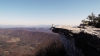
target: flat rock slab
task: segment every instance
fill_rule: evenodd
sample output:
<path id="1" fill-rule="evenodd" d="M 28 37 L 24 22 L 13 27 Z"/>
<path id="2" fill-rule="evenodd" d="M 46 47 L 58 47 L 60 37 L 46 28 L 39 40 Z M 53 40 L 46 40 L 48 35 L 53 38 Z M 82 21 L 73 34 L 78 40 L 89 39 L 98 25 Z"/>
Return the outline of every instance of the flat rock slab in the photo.
<path id="1" fill-rule="evenodd" d="M 78 33 L 83 31 L 90 34 L 100 36 L 100 28 L 95 28 L 89 27 L 85 27 L 85 29 L 81 28 L 74 27 L 70 26 L 55 26 L 55 28 L 59 28 L 63 29 L 70 30 L 74 33 Z"/>

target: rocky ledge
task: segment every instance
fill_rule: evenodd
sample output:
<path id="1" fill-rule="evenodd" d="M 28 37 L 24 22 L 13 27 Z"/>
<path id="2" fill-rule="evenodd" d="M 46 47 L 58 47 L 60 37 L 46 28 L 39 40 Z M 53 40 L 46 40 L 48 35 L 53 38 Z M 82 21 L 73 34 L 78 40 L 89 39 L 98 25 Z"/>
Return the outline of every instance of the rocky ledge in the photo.
<path id="1" fill-rule="evenodd" d="M 66 26 L 68 27 L 64 26 L 56 26 L 51 28 L 52 32 L 57 33 L 58 33 L 60 37 L 59 37 L 62 42 L 63 43 L 66 50 L 66 54 L 67 52 L 66 56 L 100 56 L 100 29 L 96 28 L 86 27 L 85 29 L 72 27 Z"/>

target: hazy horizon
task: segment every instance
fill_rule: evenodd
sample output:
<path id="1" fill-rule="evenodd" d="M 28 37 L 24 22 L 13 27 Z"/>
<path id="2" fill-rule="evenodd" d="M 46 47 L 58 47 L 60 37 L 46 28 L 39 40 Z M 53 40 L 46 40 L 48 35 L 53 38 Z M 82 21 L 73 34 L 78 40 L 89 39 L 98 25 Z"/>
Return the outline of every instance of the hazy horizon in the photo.
<path id="1" fill-rule="evenodd" d="M 99 4 L 100 0 L 94 0 L 96 1 L 92 0 L 1 0 L 0 3 L 0 25 L 17 25 L 15 26 L 20 25 L 30 26 L 37 25 L 49 25 L 53 24 L 58 25 L 70 25 L 75 26 L 80 24 L 81 22 L 81 20 L 86 19 L 86 17 L 92 13 L 93 11 L 96 16 L 99 14 L 100 6 Z"/>

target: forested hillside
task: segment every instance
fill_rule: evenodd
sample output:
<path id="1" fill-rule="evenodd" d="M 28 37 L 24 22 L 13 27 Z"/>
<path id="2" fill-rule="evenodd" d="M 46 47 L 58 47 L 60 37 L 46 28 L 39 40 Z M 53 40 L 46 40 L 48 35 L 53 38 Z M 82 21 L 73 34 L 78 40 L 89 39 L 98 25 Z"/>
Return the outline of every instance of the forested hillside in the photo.
<path id="1" fill-rule="evenodd" d="M 21 29 L 0 29 L 0 56 L 53 56 L 58 55 L 56 56 L 61 56 L 65 55 L 65 50 L 62 44 L 59 39 L 57 34 L 44 32 L 37 30 L 39 31 L 29 31 L 29 29 L 23 29 L 25 30 Z M 49 55 L 50 54 L 52 55 Z"/>

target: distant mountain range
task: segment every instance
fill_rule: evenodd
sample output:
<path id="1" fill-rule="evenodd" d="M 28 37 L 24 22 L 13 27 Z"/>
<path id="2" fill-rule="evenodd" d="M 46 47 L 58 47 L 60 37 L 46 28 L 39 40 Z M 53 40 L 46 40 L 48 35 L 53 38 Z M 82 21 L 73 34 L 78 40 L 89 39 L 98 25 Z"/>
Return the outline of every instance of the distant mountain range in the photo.
<path id="1" fill-rule="evenodd" d="M 31 26 L 19 25 L 0 25 L 0 28 L 34 28 L 32 27 L 37 28 L 50 28 L 52 26 L 50 25 L 35 25 Z"/>

